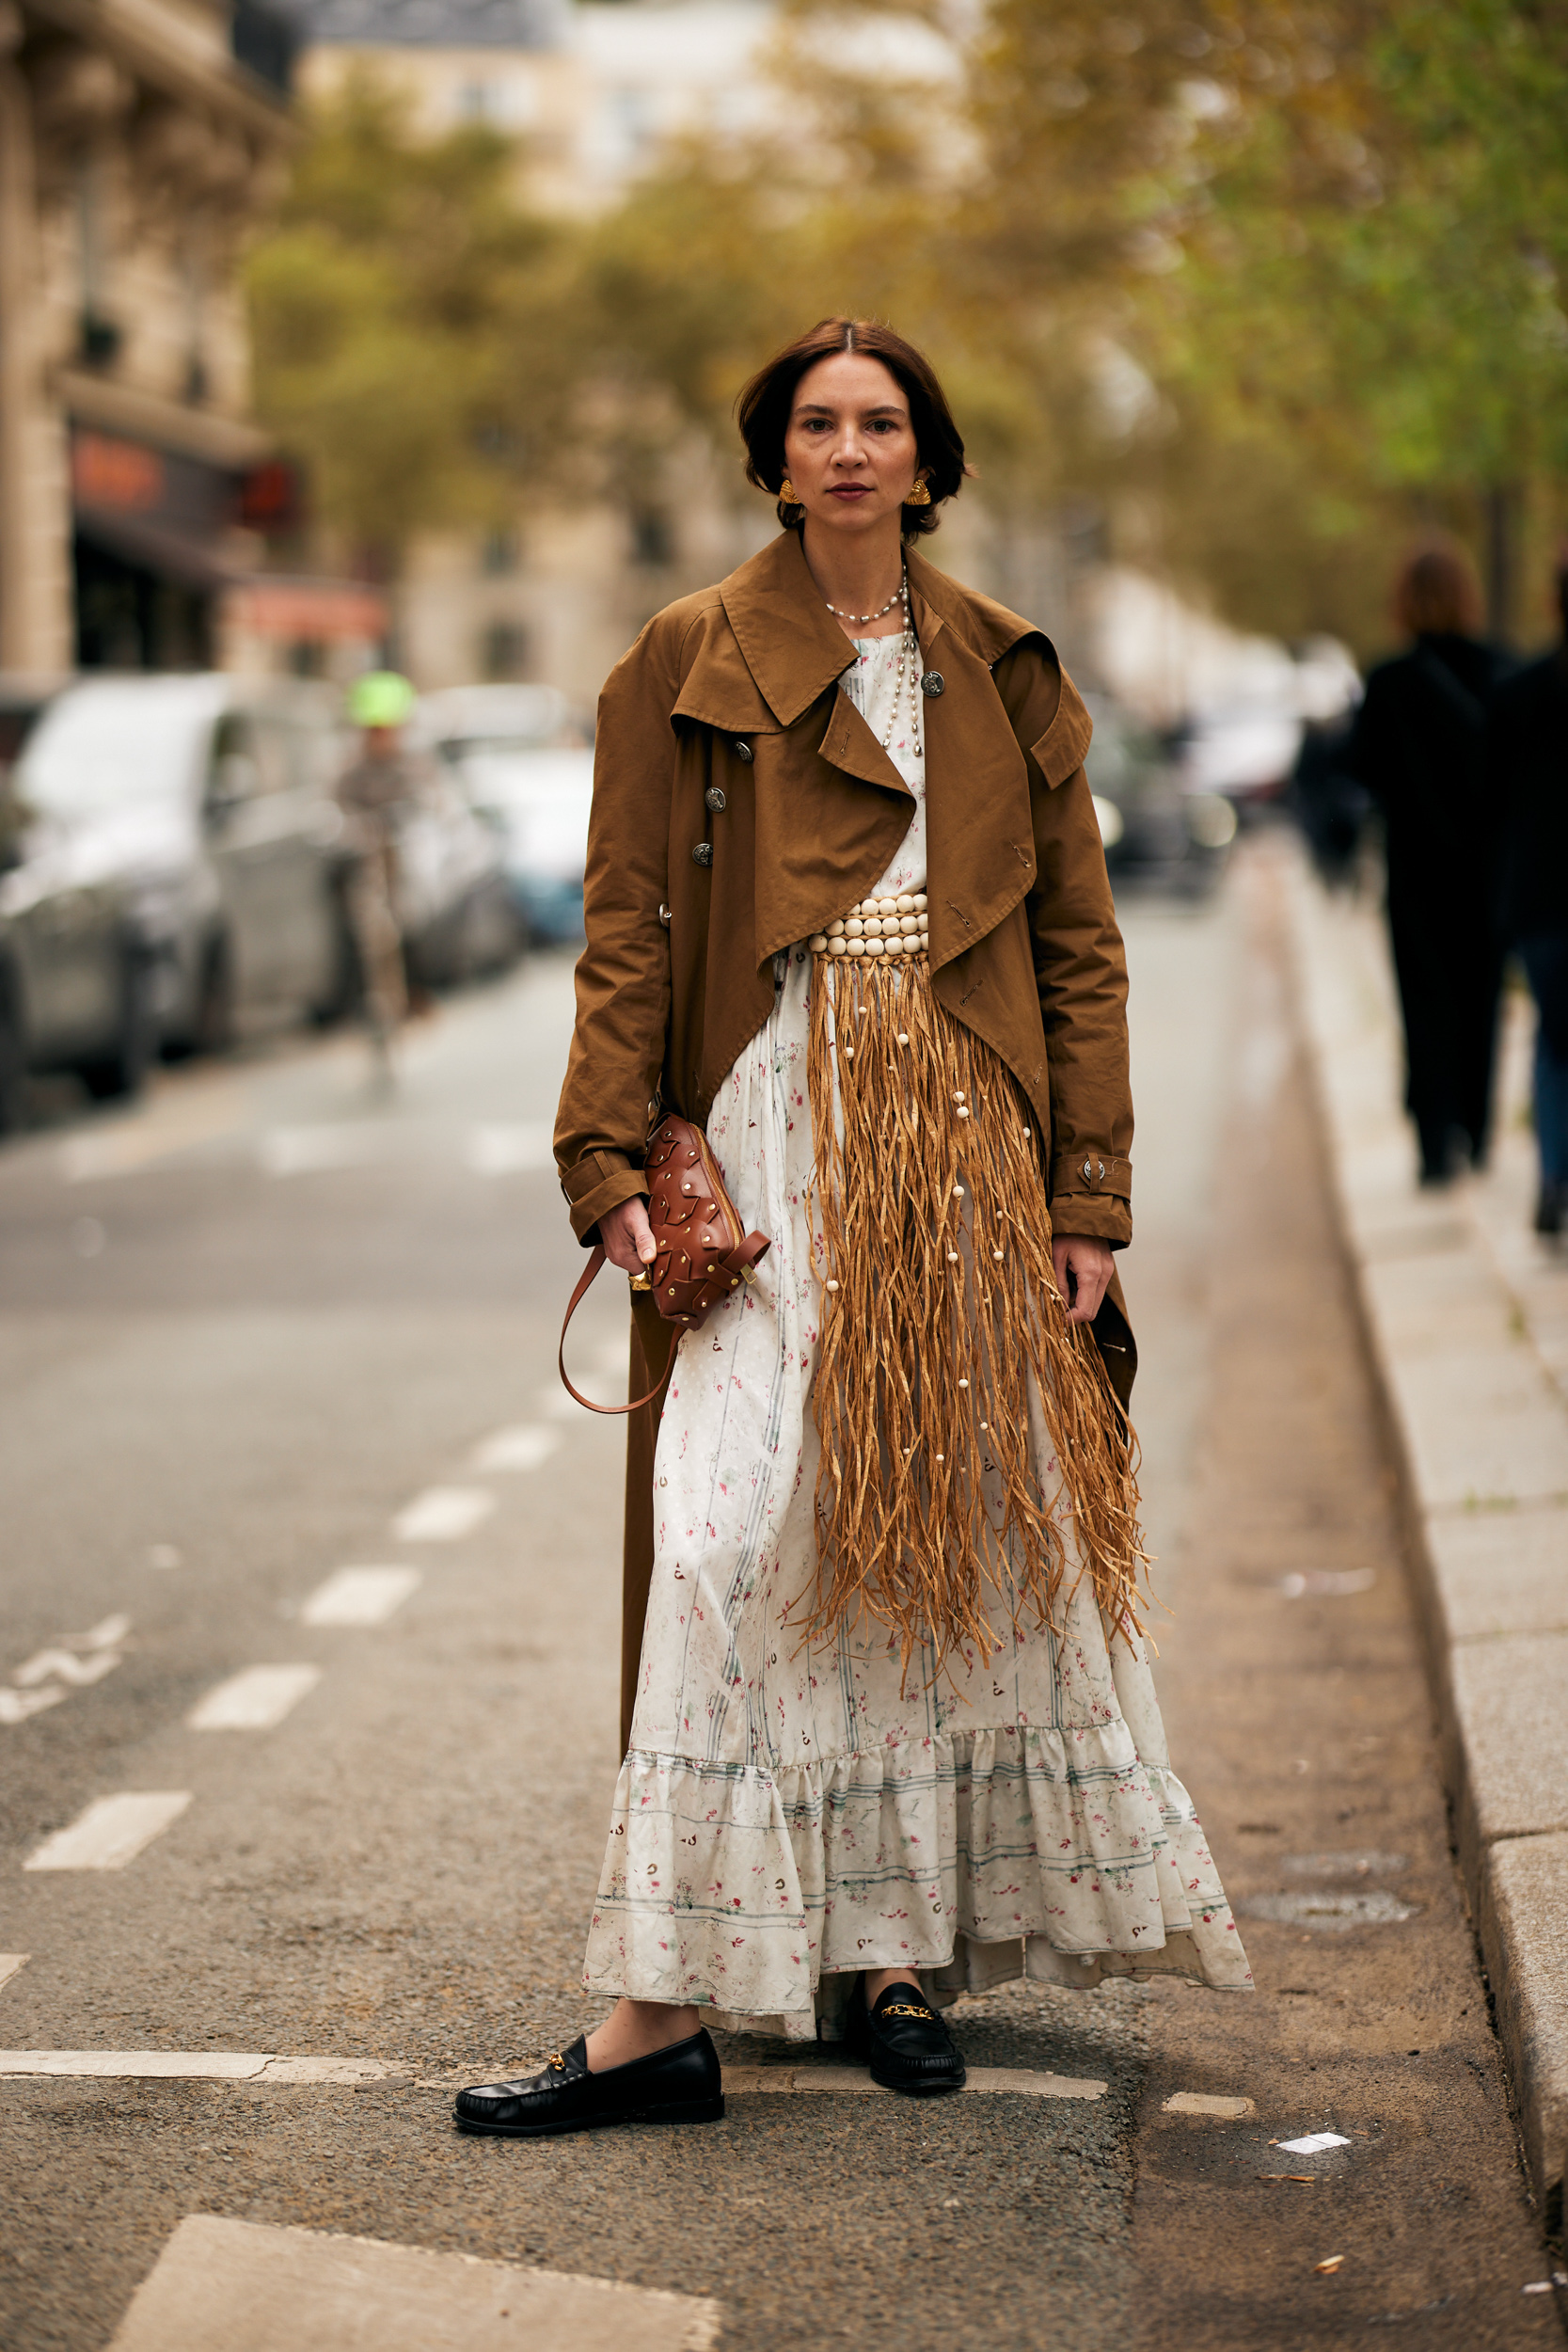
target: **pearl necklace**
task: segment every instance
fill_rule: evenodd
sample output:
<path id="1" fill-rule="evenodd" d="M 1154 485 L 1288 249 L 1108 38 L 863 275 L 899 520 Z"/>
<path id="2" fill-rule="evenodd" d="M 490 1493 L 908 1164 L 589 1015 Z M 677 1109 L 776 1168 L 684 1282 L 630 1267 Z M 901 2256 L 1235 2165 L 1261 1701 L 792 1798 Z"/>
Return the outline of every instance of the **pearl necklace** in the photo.
<path id="1" fill-rule="evenodd" d="M 884 617 L 901 599 L 907 604 L 907 582 L 901 579 L 900 584 L 883 606 L 874 612 L 864 613 L 855 613 L 833 607 L 825 599 L 826 609 L 836 617 L 862 624 L 873 622 Z"/>
<path id="2" fill-rule="evenodd" d="M 918 644 L 912 626 L 908 623 L 899 640 L 898 663 L 889 717 L 880 744 L 882 750 L 888 753 L 904 699 L 906 675 L 910 682 L 912 747 L 914 757 L 923 758 L 921 695 L 915 675 Z"/>

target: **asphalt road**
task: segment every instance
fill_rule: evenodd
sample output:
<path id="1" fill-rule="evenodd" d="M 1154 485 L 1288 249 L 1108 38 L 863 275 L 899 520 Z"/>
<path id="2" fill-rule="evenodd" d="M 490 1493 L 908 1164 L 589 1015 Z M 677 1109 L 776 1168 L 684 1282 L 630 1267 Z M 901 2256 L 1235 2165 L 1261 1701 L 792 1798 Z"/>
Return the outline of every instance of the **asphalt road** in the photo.
<path id="1" fill-rule="evenodd" d="M 557 1394 L 554 1334 L 580 1258 L 565 1226 L 546 1141 L 571 1010 L 567 970 L 551 962 L 451 1004 L 415 1033 L 395 1095 L 374 1095 L 356 1040 L 294 1042 L 166 1076 L 134 1113 L 63 1121 L 0 1152 L 0 1543 L 8 1603 L 0 1674 L 0 1951 L 28 1958 L 0 1987 L 6 2050 L 309 2054 L 391 2062 L 378 2082 L 0 2080 L 0 2342 L 11 2352 L 103 2345 L 183 2217 L 227 2215 L 714 2297 L 725 2350 L 1129 2344 L 1511 2346 L 1558 2341 L 1560 2300 L 1524 2190 L 1496 2046 L 1450 1860 L 1383 1442 L 1331 1232 L 1263 845 L 1203 909 L 1143 901 L 1125 911 L 1133 969 L 1139 1238 L 1126 1270 L 1143 1356 L 1137 1404 L 1161 1590 L 1173 1607 L 1159 1670 L 1177 1769 L 1196 1794 L 1232 1896 L 1281 1915 L 1245 1920 L 1259 1994 L 1117 1986 L 1088 1996 L 1014 1988 L 959 2006 L 970 2063 L 1101 2080 L 1097 2100 L 978 2094 L 931 2106 L 864 2094 L 741 2092 L 721 2125 L 516 2145 L 454 2137 L 449 2089 L 547 2053 L 594 2021 L 577 1973 L 614 1775 L 621 1438 Z M 122 1868 L 24 1868 L 101 1799 L 134 1793 L 188 1800 Z M 239 1697 L 288 1707 L 272 1727 L 193 1728 L 209 1695 L 253 1667 L 310 1669 Z M 574 1327 L 574 1360 L 615 1389 L 622 1307 L 607 1277 Z M 380 1622 L 329 1625 L 312 1597 L 341 1568 L 379 1569 Z M 1168 2112 L 1179 2094 L 1253 2103 L 1232 2119 Z M 1287 2157 L 1272 2142 L 1324 2130 L 1344 2145 Z M 735 2064 L 785 2055 L 749 2041 Z"/>

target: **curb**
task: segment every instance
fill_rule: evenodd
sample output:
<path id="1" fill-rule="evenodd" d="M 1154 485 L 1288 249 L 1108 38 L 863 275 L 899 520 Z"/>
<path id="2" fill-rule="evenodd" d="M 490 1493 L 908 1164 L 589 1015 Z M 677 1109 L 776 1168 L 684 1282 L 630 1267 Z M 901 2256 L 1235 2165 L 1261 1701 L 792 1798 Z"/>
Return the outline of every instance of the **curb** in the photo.
<path id="1" fill-rule="evenodd" d="M 1381 915 L 1367 900 L 1328 895 L 1295 852 L 1285 875 L 1298 989 L 1340 1225 L 1402 1478 L 1415 1578 L 1462 1871 L 1492 1989 L 1529 2171 L 1551 2235 L 1560 2231 L 1568 2136 L 1568 1258 L 1553 1257 L 1529 1235 L 1534 1146 L 1520 1120 L 1533 1020 L 1525 1005 L 1509 1007 L 1494 1169 L 1433 1194 L 1416 1188 L 1413 1136 L 1402 1112 L 1402 1041 Z"/>

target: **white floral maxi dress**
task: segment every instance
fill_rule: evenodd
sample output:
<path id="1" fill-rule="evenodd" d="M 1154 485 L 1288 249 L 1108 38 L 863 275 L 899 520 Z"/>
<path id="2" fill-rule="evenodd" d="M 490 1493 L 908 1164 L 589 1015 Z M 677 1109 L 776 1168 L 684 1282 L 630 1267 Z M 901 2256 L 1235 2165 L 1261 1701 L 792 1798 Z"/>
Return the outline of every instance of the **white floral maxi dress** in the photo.
<path id="1" fill-rule="evenodd" d="M 929 1689 L 916 1664 L 901 1695 L 898 1650 L 882 1628 L 855 1624 L 804 1651 L 793 1625 L 815 1581 L 817 1438 L 811 1404 L 825 1251 L 809 1212 L 813 1147 L 806 1072 L 814 958 L 800 946 L 781 959 L 774 1012 L 738 1058 L 714 1103 L 706 1132 L 744 1223 L 773 1237 L 754 1285 L 734 1293 L 680 1343 L 658 1434 L 655 1473 L 655 1556 L 634 1717 L 589 1937 L 584 1981 L 589 1992 L 703 2007 L 722 2028 L 835 2039 L 857 1971 L 911 1964 L 937 2002 L 1019 1976 L 1085 1988 L 1113 1974 L 1178 1973 L 1219 1988 L 1250 1988 L 1248 1963 L 1189 1796 L 1172 1772 L 1143 1645 L 1107 1640 L 1087 1579 L 1065 1609 L 1064 1633 L 1006 1630 L 994 1657 L 967 1652 Z M 923 761 L 905 728 L 887 746 L 916 799 L 909 833 L 873 897 L 920 890 L 927 883 Z M 880 740 L 893 709 L 900 640 L 860 641 L 844 686 Z M 1037 1398 L 1031 1411 L 1033 1455 L 1059 1484 Z"/>

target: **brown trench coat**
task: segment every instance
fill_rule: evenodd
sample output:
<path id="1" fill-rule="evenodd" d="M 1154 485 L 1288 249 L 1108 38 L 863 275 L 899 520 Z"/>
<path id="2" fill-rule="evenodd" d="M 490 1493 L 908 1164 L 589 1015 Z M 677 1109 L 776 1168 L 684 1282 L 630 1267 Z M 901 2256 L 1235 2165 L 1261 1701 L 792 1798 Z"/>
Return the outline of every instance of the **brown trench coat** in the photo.
<path id="1" fill-rule="evenodd" d="M 823 928 L 874 885 L 896 850 L 912 815 L 910 789 L 836 681 L 847 665 L 846 640 L 811 578 L 797 533 L 785 532 L 723 581 L 657 614 L 609 678 L 600 700 L 585 897 L 587 945 L 577 968 L 577 1022 L 554 1144 L 575 1232 L 587 1245 L 606 1210 L 642 1192 L 644 1140 L 660 1104 L 702 1124 L 727 1072 L 773 1009 L 773 955 Z M 1125 961 L 1084 765 L 1092 723 L 1048 640 L 1022 620 L 909 553 L 911 613 L 923 654 L 931 982 L 939 1001 L 1002 1056 L 1049 1136 L 1048 1202 L 1054 1231 L 1129 1242 L 1132 1113 L 1128 1070 Z M 629 1727 L 653 1558 L 653 1461 L 662 1393 L 629 1421 L 623 1619 L 623 1746 Z M 1126 1406 L 1137 1359 L 1119 1284 L 1114 1279 L 1093 1328 L 1117 1395 Z M 641 1295 L 633 1295 L 632 1395 L 670 1370 L 675 1334 Z"/>

